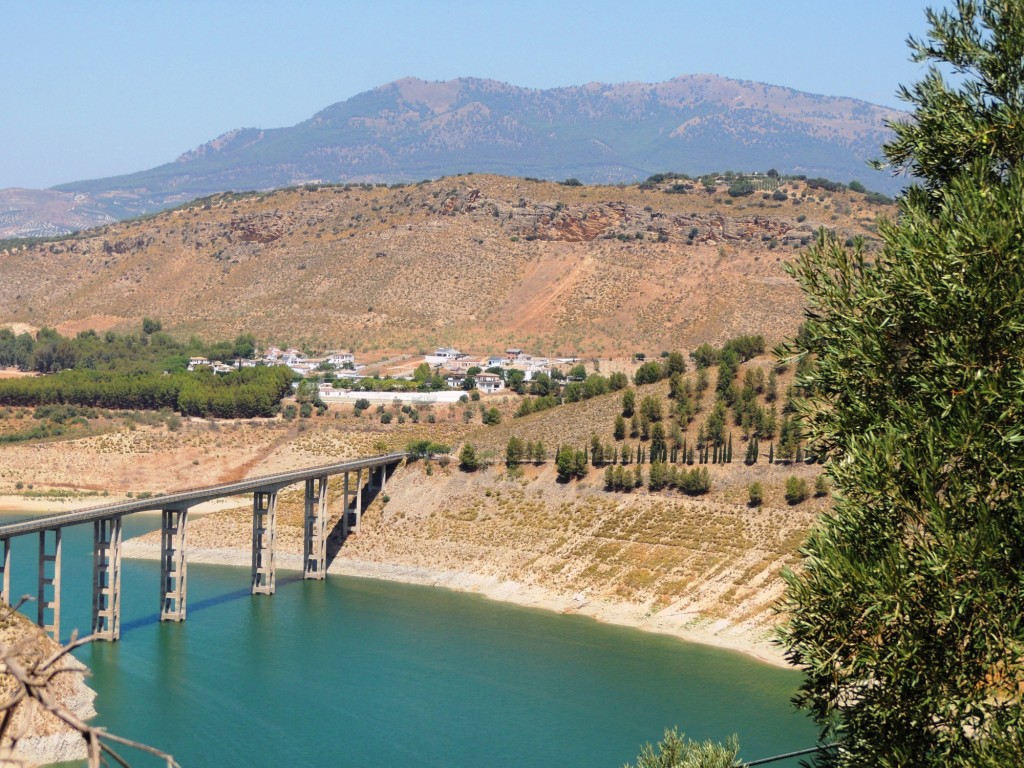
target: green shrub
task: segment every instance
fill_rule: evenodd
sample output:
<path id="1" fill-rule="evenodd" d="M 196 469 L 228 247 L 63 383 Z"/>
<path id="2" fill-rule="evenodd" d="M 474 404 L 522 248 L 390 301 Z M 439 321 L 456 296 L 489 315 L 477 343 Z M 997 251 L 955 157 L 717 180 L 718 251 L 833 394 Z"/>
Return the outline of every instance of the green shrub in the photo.
<path id="1" fill-rule="evenodd" d="M 809 497 L 809 491 L 807 482 L 803 478 L 799 478 L 795 476 L 791 476 L 786 480 L 785 487 L 785 499 L 791 505 L 795 505 L 801 503 Z"/>
<path id="2" fill-rule="evenodd" d="M 465 443 L 459 453 L 459 468 L 464 471 L 470 472 L 475 471 L 479 468 L 479 462 L 475 447 L 469 443 Z"/>
<path id="3" fill-rule="evenodd" d="M 761 483 L 755 481 L 748 486 L 748 504 L 753 507 L 758 507 L 762 505 L 764 497 L 763 492 L 763 487 Z"/>

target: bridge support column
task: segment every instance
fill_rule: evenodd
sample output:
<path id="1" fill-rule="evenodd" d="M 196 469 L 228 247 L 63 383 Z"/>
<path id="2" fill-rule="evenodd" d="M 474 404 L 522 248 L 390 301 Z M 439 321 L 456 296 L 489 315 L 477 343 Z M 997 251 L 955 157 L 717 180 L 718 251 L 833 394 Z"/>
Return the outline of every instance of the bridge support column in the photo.
<path id="1" fill-rule="evenodd" d="M 254 492 L 252 558 L 252 594 L 274 594 L 276 586 L 276 573 L 274 556 L 276 532 L 276 513 L 277 489 L 268 492 L 258 491 Z"/>
<path id="2" fill-rule="evenodd" d="M 10 584 L 10 539 L 5 538 L 0 540 L 0 572 L 0 596 L 0 601 L 7 605 L 11 605 Z"/>
<path id="3" fill-rule="evenodd" d="M 379 484 L 378 488 L 379 492 L 383 492 L 385 488 L 387 477 L 387 465 L 383 464 L 379 468 L 380 473 Z"/>
<path id="4" fill-rule="evenodd" d="M 39 548 L 37 606 L 37 624 L 54 639 L 60 641 L 60 593 L 61 571 L 61 528 L 39 531 Z M 46 611 L 51 610 L 52 622 L 48 624 L 46 620 Z"/>
<path id="5" fill-rule="evenodd" d="M 188 508 L 162 510 L 161 543 L 161 596 L 160 621 L 184 621 L 186 617 L 187 597 L 187 577 L 186 540 Z"/>
<path id="6" fill-rule="evenodd" d="M 353 532 L 358 531 L 360 523 L 362 511 L 363 487 L 363 471 L 361 468 L 357 470 L 356 479 L 355 508 L 353 527 L 352 525 Z M 367 486 L 369 483 L 371 470 L 367 470 Z"/>
<path id="7" fill-rule="evenodd" d="M 351 504 L 350 493 L 350 483 L 349 472 L 343 472 L 344 484 L 344 488 L 342 512 L 341 519 L 342 537 L 345 538 L 349 535 L 350 529 L 350 508 Z"/>
<path id="8" fill-rule="evenodd" d="M 116 641 L 120 637 L 121 561 L 122 520 L 119 516 L 94 521 L 92 632 L 98 640 Z"/>
<path id="9" fill-rule="evenodd" d="M 305 480 L 304 552 L 304 579 L 324 579 L 326 575 L 326 539 L 327 517 L 327 477 Z"/>

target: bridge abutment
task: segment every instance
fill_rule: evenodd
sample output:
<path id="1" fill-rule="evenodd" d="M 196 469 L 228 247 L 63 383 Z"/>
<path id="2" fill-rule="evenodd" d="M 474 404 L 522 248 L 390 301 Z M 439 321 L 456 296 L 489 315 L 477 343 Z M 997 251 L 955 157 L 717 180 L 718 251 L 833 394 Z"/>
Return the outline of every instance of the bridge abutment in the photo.
<path id="1" fill-rule="evenodd" d="M 188 507 L 162 510 L 161 541 L 161 596 L 160 621 L 184 621 L 186 617 L 187 599 L 187 561 L 186 556 Z"/>
<path id="2" fill-rule="evenodd" d="M 114 641 L 120 637 L 121 569 L 122 517 L 116 516 L 94 521 L 92 634 L 99 640 Z"/>
<path id="3" fill-rule="evenodd" d="M 328 477 L 305 480 L 304 523 L 304 579 L 322 580 L 326 577 L 327 493 Z"/>

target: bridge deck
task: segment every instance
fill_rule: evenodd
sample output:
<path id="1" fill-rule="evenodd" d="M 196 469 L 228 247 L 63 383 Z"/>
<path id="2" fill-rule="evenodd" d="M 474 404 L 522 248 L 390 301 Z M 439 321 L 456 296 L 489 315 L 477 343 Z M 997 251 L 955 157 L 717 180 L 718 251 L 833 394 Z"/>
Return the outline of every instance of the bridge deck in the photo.
<path id="1" fill-rule="evenodd" d="M 187 507 L 217 498 L 235 495 L 273 487 L 278 488 L 311 479 L 397 463 L 408 456 L 404 451 L 379 456 L 256 477 L 240 481 L 184 490 L 142 499 L 90 507 L 69 512 L 40 516 L 0 526 L 0 540 L 93 521 L 138 512 Z"/>

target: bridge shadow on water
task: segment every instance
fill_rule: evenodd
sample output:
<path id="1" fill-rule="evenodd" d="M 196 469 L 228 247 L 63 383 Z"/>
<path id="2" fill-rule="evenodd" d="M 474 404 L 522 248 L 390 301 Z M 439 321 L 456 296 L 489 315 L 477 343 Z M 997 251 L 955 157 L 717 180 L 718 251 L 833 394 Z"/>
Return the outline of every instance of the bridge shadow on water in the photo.
<path id="1" fill-rule="evenodd" d="M 232 602 L 253 597 L 250 586 L 188 603 L 187 608 L 187 616 Z M 121 635 L 123 636 L 135 630 L 160 623 L 160 613 L 155 613 L 121 623 Z M 301 573 L 283 576 L 279 572 L 276 579 L 276 589 L 295 583 L 304 581 Z"/>

